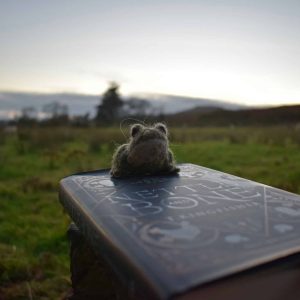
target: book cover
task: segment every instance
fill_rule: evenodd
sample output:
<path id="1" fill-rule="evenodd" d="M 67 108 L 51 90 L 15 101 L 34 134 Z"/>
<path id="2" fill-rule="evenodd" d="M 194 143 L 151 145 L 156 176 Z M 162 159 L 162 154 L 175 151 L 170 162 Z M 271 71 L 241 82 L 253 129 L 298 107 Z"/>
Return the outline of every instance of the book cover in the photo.
<path id="1" fill-rule="evenodd" d="M 60 201 L 89 242 L 105 257 L 112 267 L 127 283 L 133 292 L 149 299 L 168 299 L 214 280 L 281 258 L 297 253 L 300 249 L 300 196 L 255 182 L 192 164 L 180 164 L 180 174 L 169 176 L 153 176 L 118 179 L 111 178 L 108 170 L 103 170 L 78 174 L 64 178 L 60 184 Z"/>

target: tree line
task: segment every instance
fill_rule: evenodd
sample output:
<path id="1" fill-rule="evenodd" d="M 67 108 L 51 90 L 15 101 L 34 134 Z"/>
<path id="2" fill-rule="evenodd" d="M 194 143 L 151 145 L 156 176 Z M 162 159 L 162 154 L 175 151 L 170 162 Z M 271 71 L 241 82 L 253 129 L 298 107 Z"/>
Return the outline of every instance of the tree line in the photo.
<path id="1" fill-rule="evenodd" d="M 126 100 L 122 98 L 119 91 L 120 87 L 116 82 L 111 82 L 109 86 L 100 99 L 99 103 L 96 107 L 96 112 L 94 117 L 90 117 L 89 113 L 84 114 L 84 115 L 70 116 L 68 106 L 58 102 L 49 103 L 43 106 L 42 111 L 43 118 L 38 118 L 38 112 L 33 106 L 24 107 L 21 112 L 21 114 L 17 121 L 22 124 L 42 123 L 43 124 L 56 125 L 71 124 L 82 126 L 93 124 L 104 126 L 108 126 L 116 124 L 125 118 L 129 117 L 134 118 L 141 119 L 158 117 L 160 119 L 163 114 L 151 105 L 149 101 L 142 99 L 133 97 Z"/>

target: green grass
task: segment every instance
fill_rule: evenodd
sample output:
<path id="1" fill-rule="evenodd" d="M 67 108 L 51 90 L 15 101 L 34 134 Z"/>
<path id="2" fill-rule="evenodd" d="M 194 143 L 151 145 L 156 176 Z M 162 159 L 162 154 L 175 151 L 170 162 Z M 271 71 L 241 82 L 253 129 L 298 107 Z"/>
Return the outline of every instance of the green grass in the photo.
<path id="1" fill-rule="evenodd" d="M 0 131 L 0 299 L 37 299 L 64 299 L 70 288 L 68 246 L 65 233 L 70 221 L 68 217 L 63 211 L 57 199 L 58 183 L 61 178 L 75 172 L 109 167 L 112 153 L 117 144 L 122 143 L 126 140 L 118 128 L 99 129 L 95 128 L 42 128 L 22 129 L 16 135 L 6 135 Z M 171 145 L 178 162 L 190 162 L 244 177 L 300 194 L 300 131 L 296 128 L 282 127 L 268 128 L 195 128 L 185 129 L 177 128 L 171 129 Z"/>
<path id="2" fill-rule="evenodd" d="M 300 147 L 291 145 L 287 146 L 275 146 L 255 143 L 247 144 L 231 144 L 227 142 L 223 142 L 213 141 L 214 142 L 193 143 L 189 143 L 179 146 L 174 149 L 178 162 L 184 162 L 186 161 L 222 171 L 270 185 L 297 193 L 300 193 Z"/>

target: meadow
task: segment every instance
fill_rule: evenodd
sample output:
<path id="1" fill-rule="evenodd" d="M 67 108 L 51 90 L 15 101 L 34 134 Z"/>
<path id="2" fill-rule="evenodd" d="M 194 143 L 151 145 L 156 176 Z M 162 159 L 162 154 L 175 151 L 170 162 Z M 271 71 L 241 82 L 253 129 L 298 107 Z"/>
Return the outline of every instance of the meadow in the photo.
<path id="1" fill-rule="evenodd" d="M 118 128 L 109 128 L 45 127 L 34 126 L 21 128 L 13 134 L 0 129 L 0 299 L 65 299 L 70 290 L 69 250 L 66 232 L 70 221 L 58 201 L 58 184 L 60 179 L 72 173 L 109 167 L 112 154 L 117 145 L 125 142 L 128 131 L 123 132 Z M 300 194 L 300 128 L 296 126 L 274 126 L 268 127 L 170 128 L 170 145 L 175 154 L 177 162 L 190 162 L 250 179 Z"/>

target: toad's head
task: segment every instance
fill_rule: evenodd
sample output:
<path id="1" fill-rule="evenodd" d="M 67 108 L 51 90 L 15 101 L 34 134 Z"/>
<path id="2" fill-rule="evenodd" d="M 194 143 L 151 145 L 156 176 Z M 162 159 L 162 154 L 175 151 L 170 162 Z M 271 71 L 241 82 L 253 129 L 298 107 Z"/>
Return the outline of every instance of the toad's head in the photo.
<path id="1" fill-rule="evenodd" d="M 128 155 L 127 159 L 130 164 L 137 167 L 139 166 L 152 164 L 157 165 L 164 162 L 168 157 L 168 133 L 167 129 L 165 125 L 161 123 L 158 123 L 153 126 L 144 126 L 140 124 L 134 124 L 131 128 L 131 135 L 128 147 Z"/>

